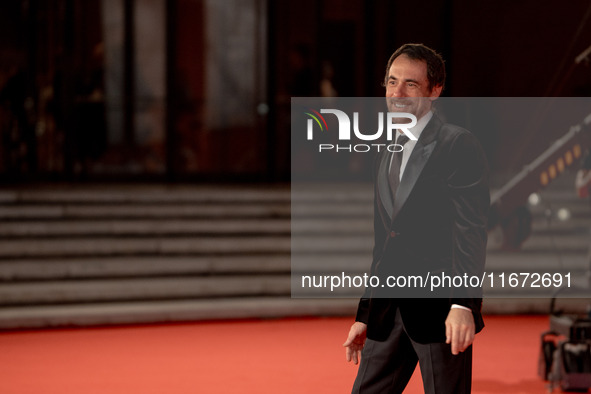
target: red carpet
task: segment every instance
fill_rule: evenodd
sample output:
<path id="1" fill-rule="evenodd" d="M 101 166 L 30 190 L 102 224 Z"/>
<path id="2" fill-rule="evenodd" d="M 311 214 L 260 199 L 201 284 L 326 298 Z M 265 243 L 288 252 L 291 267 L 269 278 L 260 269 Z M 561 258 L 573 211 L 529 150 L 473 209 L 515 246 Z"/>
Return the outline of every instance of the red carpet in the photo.
<path id="1" fill-rule="evenodd" d="M 37 394 L 83 393 L 88 394 L 149 393 L 258 393 L 349 393 L 356 371 L 356 366 L 346 363 L 342 346 L 352 319 L 336 318 L 306 318 L 281 320 L 214 322 L 166 325 L 37 331 L 0 333 L 0 394 L 32 393 Z M 540 333 L 548 328 L 548 318 L 544 316 L 489 316 L 486 320 L 487 328 L 476 337 L 473 393 L 546 393 L 545 383 L 537 378 L 536 371 Z M 420 378 L 416 373 L 406 392 L 422 393 Z"/>

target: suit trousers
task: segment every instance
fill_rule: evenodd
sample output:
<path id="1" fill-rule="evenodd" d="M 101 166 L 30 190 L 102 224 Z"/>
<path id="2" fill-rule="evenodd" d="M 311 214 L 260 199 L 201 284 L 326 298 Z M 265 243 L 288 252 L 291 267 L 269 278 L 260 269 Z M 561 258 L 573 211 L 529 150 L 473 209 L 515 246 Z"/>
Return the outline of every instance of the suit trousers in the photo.
<path id="1" fill-rule="evenodd" d="M 421 344 L 414 341 L 406 333 L 399 310 L 397 310 L 394 327 L 388 338 L 384 341 L 367 340 L 362 351 L 361 360 L 357 376 L 352 390 L 353 394 L 367 394 L 402 393 L 419 362 L 425 394 L 466 394 L 471 392 L 472 364 L 472 346 L 456 356 L 451 353 L 451 345 L 440 343 Z"/>

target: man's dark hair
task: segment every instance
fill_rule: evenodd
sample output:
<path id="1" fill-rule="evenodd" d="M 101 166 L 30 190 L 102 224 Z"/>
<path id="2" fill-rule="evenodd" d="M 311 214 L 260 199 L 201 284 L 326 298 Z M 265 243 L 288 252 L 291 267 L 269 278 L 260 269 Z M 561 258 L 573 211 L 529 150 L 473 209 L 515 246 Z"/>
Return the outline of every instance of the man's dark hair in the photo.
<path id="1" fill-rule="evenodd" d="M 384 83 L 388 82 L 387 81 L 390 68 L 394 60 L 401 55 L 405 55 L 409 58 L 413 60 L 425 61 L 427 66 L 427 74 L 430 90 L 437 86 L 444 86 L 446 77 L 445 67 L 443 58 L 436 52 L 432 49 L 422 44 L 414 44 L 405 44 L 396 50 L 389 59 L 386 69 L 386 73 Z"/>

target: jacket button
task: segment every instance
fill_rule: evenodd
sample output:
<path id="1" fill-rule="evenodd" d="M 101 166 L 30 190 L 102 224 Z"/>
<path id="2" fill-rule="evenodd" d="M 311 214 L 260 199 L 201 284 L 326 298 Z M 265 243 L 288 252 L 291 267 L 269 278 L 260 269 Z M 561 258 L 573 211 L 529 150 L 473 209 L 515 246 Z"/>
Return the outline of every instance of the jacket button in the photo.
<path id="1" fill-rule="evenodd" d="M 393 238 L 395 238 L 397 234 L 395 231 L 391 231 L 390 233 L 390 237 Z"/>

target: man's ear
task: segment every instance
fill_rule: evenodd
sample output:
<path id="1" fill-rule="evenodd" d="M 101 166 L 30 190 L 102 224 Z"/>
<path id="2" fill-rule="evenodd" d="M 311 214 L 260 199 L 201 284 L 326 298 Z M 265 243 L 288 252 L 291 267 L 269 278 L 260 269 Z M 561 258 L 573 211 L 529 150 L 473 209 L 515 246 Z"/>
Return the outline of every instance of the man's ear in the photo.
<path id="1" fill-rule="evenodd" d="M 432 88 L 430 96 L 429 96 L 431 100 L 432 101 L 438 98 L 440 95 L 442 91 L 443 87 L 442 85 L 438 85 Z"/>

